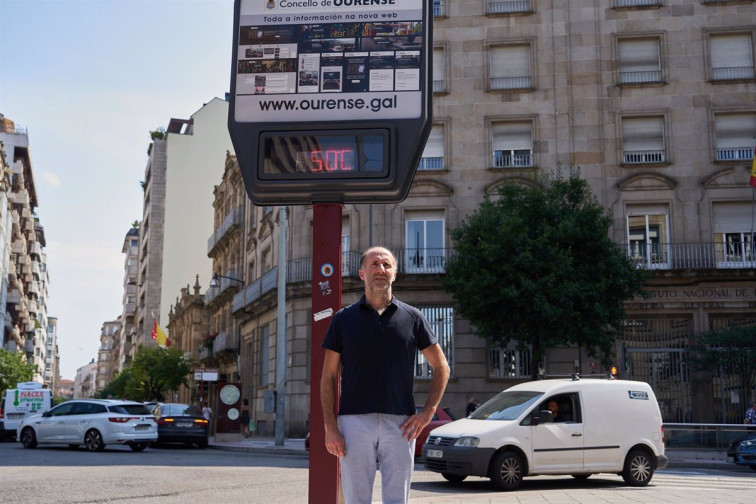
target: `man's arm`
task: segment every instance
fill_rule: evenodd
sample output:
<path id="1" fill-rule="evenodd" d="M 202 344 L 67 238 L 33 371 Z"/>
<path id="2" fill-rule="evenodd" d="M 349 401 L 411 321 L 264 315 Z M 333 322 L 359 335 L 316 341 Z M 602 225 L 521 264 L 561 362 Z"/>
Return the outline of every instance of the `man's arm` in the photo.
<path id="1" fill-rule="evenodd" d="M 325 444 L 328 452 L 338 457 L 345 457 L 345 443 L 343 437 L 340 432 L 337 421 L 337 410 L 338 383 L 340 367 L 340 354 L 329 349 L 325 349 L 325 354 L 323 370 L 321 381 L 321 405 L 323 413 L 325 432 Z"/>
<path id="2" fill-rule="evenodd" d="M 430 386 L 430 390 L 422 411 L 412 416 L 402 424 L 403 435 L 410 441 L 416 439 L 420 434 L 422 429 L 430 423 L 439 405 L 447 384 L 450 374 L 450 370 L 445 356 L 439 344 L 434 344 L 422 350 L 422 353 L 430 365 L 433 369 L 433 373 Z"/>

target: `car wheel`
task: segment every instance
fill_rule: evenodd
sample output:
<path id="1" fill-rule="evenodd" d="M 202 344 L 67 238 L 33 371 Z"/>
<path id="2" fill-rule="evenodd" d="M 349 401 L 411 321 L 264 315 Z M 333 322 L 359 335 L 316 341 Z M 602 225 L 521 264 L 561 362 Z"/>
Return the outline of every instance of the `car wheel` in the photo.
<path id="1" fill-rule="evenodd" d="M 591 475 L 592 474 L 575 474 L 571 476 L 577 480 L 581 480 L 583 481 L 588 479 Z"/>
<path id="2" fill-rule="evenodd" d="M 102 437 L 101 433 L 95 429 L 91 429 L 85 434 L 84 443 L 87 449 L 92 452 L 104 450 L 105 446 Z"/>
<path id="3" fill-rule="evenodd" d="M 462 482 L 466 479 L 467 475 L 462 475 L 447 473 L 441 473 L 442 477 L 448 481 L 453 484 L 458 484 Z"/>
<path id="4" fill-rule="evenodd" d="M 504 451 L 495 456 L 491 467 L 490 474 L 491 481 L 496 488 L 500 490 L 510 491 L 519 487 L 522 482 L 524 474 L 524 466 L 521 457 L 516 453 L 509 451 Z"/>
<path id="5" fill-rule="evenodd" d="M 149 443 L 145 442 L 141 442 L 139 443 L 133 443 L 129 445 L 132 450 L 136 452 L 140 452 L 146 449 Z"/>
<path id="6" fill-rule="evenodd" d="M 28 427 L 23 430 L 21 434 L 20 439 L 22 443 L 25 448 L 35 448 L 37 445 L 36 435 L 34 431 L 31 427 Z"/>
<path id="7" fill-rule="evenodd" d="M 624 481 L 631 486 L 646 486 L 651 479 L 654 471 L 654 466 L 651 458 L 647 452 L 642 450 L 634 450 L 627 456 L 622 474 Z"/>

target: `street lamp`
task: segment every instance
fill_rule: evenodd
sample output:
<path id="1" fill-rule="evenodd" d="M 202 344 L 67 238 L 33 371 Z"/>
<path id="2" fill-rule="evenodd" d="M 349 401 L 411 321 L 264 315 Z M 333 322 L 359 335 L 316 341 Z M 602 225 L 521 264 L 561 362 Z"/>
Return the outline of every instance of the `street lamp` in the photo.
<path id="1" fill-rule="evenodd" d="M 220 286 L 220 282 L 219 279 L 221 278 L 226 279 L 237 282 L 242 285 L 244 285 L 244 282 L 242 280 L 232 277 L 221 275 L 214 273 L 214 274 L 209 284 L 211 288 L 216 288 Z"/>

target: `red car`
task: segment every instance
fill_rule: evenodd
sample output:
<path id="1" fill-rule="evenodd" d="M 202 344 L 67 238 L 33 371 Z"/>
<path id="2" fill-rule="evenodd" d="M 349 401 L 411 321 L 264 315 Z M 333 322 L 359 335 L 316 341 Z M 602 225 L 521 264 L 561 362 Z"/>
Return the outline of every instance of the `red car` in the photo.
<path id="1" fill-rule="evenodd" d="M 436 411 L 431 422 L 422 430 L 420 436 L 416 439 L 415 457 L 422 457 L 422 448 L 426 441 L 430 432 L 434 429 L 440 426 L 453 421 L 456 419 L 448 408 L 439 407 Z M 422 410 L 422 406 L 416 406 L 416 411 L 419 412 Z"/>
<path id="2" fill-rule="evenodd" d="M 444 424 L 454 421 L 455 418 L 450 411 L 449 408 L 438 408 L 432 420 L 422 431 L 416 442 L 415 453 L 415 457 L 420 457 L 422 454 L 422 448 L 429 435 L 430 431 Z M 305 441 L 305 448 L 308 452 L 310 448 L 310 434 L 308 431 Z M 422 406 L 416 406 L 416 411 L 418 412 L 422 410 Z"/>

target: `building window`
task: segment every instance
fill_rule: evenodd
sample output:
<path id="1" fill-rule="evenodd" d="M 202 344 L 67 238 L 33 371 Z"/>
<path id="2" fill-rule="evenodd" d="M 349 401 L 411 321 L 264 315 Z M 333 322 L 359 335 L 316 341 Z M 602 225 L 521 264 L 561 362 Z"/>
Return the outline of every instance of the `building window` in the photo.
<path id="1" fill-rule="evenodd" d="M 533 159 L 533 123 L 529 120 L 519 122 L 494 122 L 491 127 L 492 143 L 492 167 L 497 168 L 521 168 L 534 166 Z"/>
<path id="2" fill-rule="evenodd" d="M 710 71 L 710 80 L 715 81 L 744 80 L 754 80 L 753 35 L 750 33 L 728 33 L 726 34 L 710 34 L 709 39 Z"/>
<path id="3" fill-rule="evenodd" d="M 430 134 L 418 166 L 418 171 L 431 171 L 444 170 L 445 148 L 444 124 L 434 124 Z"/>
<path id="4" fill-rule="evenodd" d="M 269 352 L 270 348 L 270 325 L 262 326 L 260 340 L 260 350 L 259 354 L 260 358 L 260 385 L 264 386 L 270 383 L 269 370 L 269 363 L 270 356 Z"/>
<path id="5" fill-rule="evenodd" d="M 531 0 L 487 0 L 487 14 L 504 14 L 527 13 L 532 12 Z"/>
<path id="6" fill-rule="evenodd" d="M 445 11 L 444 4 L 444 0 L 433 0 L 433 13 L 434 17 L 444 17 L 447 15 Z"/>
<path id="7" fill-rule="evenodd" d="M 756 247 L 754 241 L 754 232 L 752 226 L 752 214 L 751 202 L 727 202 L 725 203 L 714 203 L 712 208 L 713 214 L 714 235 L 715 247 L 718 268 L 753 268 L 756 264 Z"/>
<path id="8" fill-rule="evenodd" d="M 737 161 L 752 160 L 754 156 L 754 142 L 753 138 L 756 133 L 756 113 L 738 113 L 716 114 L 714 119 L 715 127 L 716 151 L 716 161 Z"/>
<path id="9" fill-rule="evenodd" d="M 664 205 L 656 206 L 629 207 L 627 218 L 627 233 L 628 255 L 640 265 L 654 269 L 667 269 L 669 265 L 669 221 L 668 208 Z"/>
<path id="10" fill-rule="evenodd" d="M 447 85 L 447 65 L 446 63 L 447 55 L 445 47 L 441 46 L 437 46 L 433 48 L 433 78 L 432 83 L 433 89 L 433 93 L 439 94 L 448 92 Z"/>
<path id="11" fill-rule="evenodd" d="M 510 342 L 506 348 L 496 347 L 489 349 L 488 356 L 489 361 L 488 366 L 489 371 L 488 376 L 489 379 L 497 379 L 514 378 L 519 379 L 531 377 L 531 354 L 530 349 L 526 350 L 517 350 L 517 342 Z"/>
<path id="12" fill-rule="evenodd" d="M 429 324 L 431 329 L 436 337 L 449 365 L 452 377 L 454 374 L 454 313 L 452 307 L 442 306 L 419 306 L 418 308 L 423 314 Z M 422 379 L 430 379 L 432 376 L 432 369 L 422 353 L 418 350 L 416 353 L 415 366 L 415 378 Z"/>
<path id="13" fill-rule="evenodd" d="M 664 117 L 658 116 L 654 117 L 622 117 L 622 147 L 623 151 L 622 164 L 635 165 L 659 164 L 667 162 L 664 128 Z"/>
<path id="14" fill-rule="evenodd" d="M 350 221 L 348 216 L 342 216 L 341 239 L 341 250 L 342 255 L 341 274 L 343 276 L 347 276 L 351 274 L 357 274 L 358 265 L 351 264 L 359 262 L 359 255 L 357 259 L 353 259 L 353 255 L 351 249 Z M 350 271 L 354 268 L 354 272 Z"/>
<path id="15" fill-rule="evenodd" d="M 405 266 L 405 273 L 426 273 L 443 272 L 445 265 L 445 250 L 444 221 L 443 212 L 425 211 L 419 212 L 408 212 L 405 219 L 406 235 Z"/>
<path id="16" fill-rule="evenodd" d="M 261 255 L 261 260 L 263 268 L 263 273 L 270 271 L 273 267 L 272 252 L 270 248 L 266 248 Z"/>
<path id="17" fill-rule="evenodd" d="M 530 43 L 525 44 L 495 45 L 490 47 L 489 54 L 489 90 L 505 90 L 528 89 L 533 88 L 533 80 L 531 58 L 532 50 Z"/>
<path id="18" fill-rule="evenodd" d="M 618 84 L 623 85 L 628 85 L 654 83 L 662 83 L 662 76 L 660 40 L 657 36 L 653 38 L 634 38 L 618 40 Z"/>

